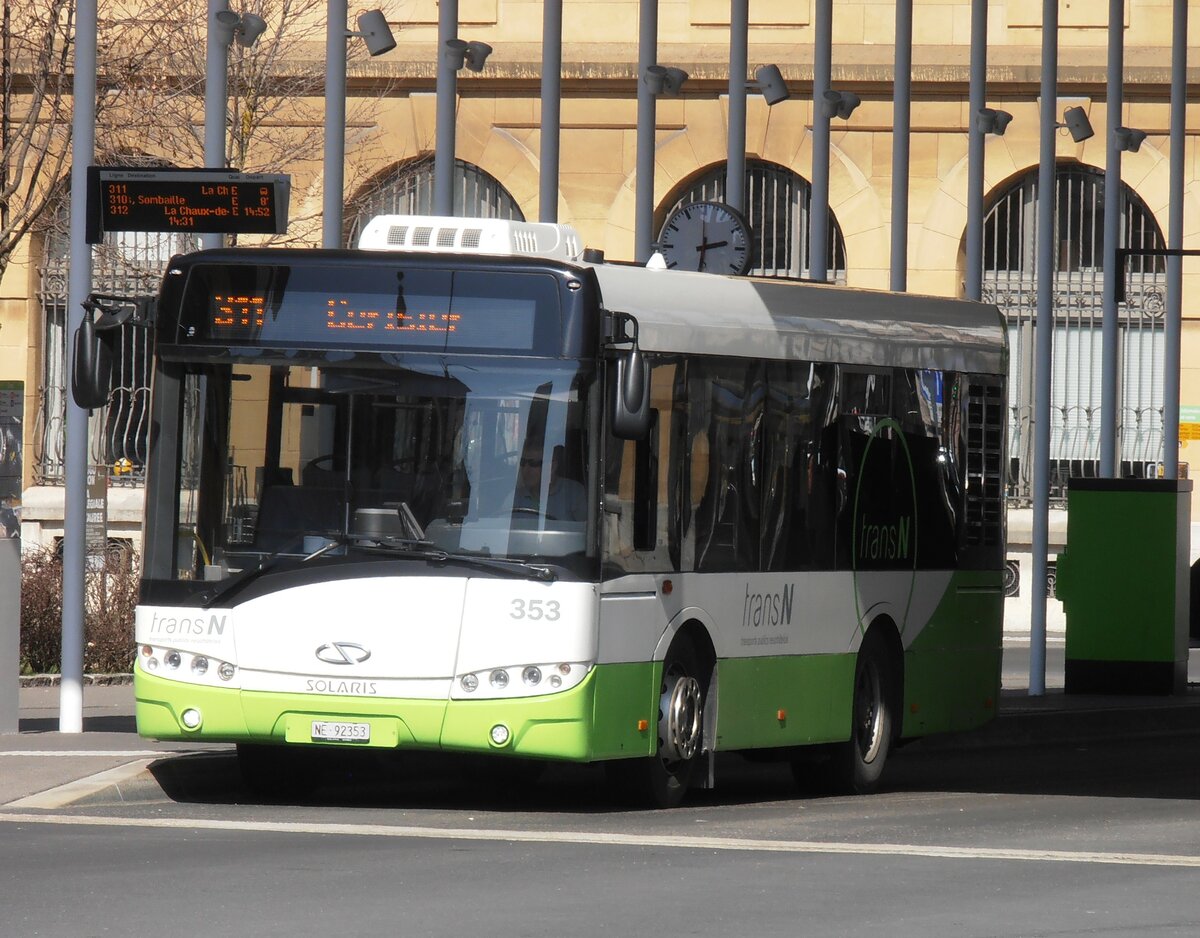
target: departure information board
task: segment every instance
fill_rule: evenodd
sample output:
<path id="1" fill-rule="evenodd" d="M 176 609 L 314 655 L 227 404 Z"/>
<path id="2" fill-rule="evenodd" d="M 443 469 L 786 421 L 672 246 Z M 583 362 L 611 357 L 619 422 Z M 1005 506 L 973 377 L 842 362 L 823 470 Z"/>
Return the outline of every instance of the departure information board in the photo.
<path id="1" fill-rule="evenodd" d="M 114 167 L 89 167 L 88 242 L 97 244 L 107 231 L 178 232 L 188 234 L 228 233 L 280 234 L 287 230 L 290 177 L 286 175 L 241 173 L 224 170 Z"/>

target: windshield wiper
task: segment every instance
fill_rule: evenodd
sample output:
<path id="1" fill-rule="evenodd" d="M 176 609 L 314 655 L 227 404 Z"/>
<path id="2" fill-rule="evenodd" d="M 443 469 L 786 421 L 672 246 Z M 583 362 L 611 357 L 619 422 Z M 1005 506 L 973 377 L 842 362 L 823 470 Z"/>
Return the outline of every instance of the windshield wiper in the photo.
<path id="1" fill-rule="evenodd" d="M 213 590 L 202 595 L 202 608 L 209 608 L 220 599 L 248 584 L 275 567 L 283 556 L 295 556 L 289 552 L 294 546 L 303 542 L 303 535 L 290 540 L 282 547 L 262 557 L 257 565 L 249 569 L 241 571 L 238 575 L 222 583 Z M 323 555 L 346 543 L 339 535 L 315 551 L 300 558 L 298 563 L 304 563 Z"/>
<path id="2" fill-rule="evenodd" d="M 488 555 L 462 552 L 449 552 L 435 547 L 431 541 L 389 536 L 367 538 L 357 537 L 352 539 L 361 550 L 389 552 L 392 556 L 407 557 L 442 564 L 451 562 L 508 573 L 517 572 L 538 580 L 552 581 L 557 578 L 552 568 L 522 560 L 492 557 Z"/>

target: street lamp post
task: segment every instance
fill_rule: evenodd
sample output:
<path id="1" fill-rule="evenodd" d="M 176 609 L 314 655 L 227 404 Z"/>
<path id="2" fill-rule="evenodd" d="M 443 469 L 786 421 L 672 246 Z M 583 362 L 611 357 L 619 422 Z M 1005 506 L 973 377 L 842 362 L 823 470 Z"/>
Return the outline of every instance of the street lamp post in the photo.
<path id="1" fill-rule="evenodd" d="M 322 248 L 340 248 L 342 236 L 344 172 L 347 41 L 352 36 L 362 37 L 370 55 L 377 56 L 395 48 L 396 44 L 383 12 L 376 10 L 367 11 L 358 17 L 358 32 L 347 30 L 348 0 L 328 0 L 327 15 L 324 149 L 323 160 L 323 203 Z"/>
<path id="2" fill-rule="evenodd" d="M 453 184 L 456 136 L 457 71 L 465 66 L 475 72 L 481 71 L 493 48 L 485 43 L 457 38 L 458 16 L 458 0 L 440 0 L 438 33 L 433 204 L 433 215 L 453 216 Z"/>

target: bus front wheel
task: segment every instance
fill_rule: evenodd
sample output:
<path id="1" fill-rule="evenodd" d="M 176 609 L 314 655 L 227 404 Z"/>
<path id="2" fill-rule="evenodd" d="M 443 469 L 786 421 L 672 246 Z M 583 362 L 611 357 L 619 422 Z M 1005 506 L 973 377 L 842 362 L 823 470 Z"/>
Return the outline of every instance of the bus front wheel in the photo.
<path id="1" fill-rule="evenodd" d="M 663 663 L 659 694 L 657 733 L 657 752 L 648 758 L 610 764 L 619 786 L 638 799 L 662 808 L 673 808 L 681 804 L 702 761 L 704 714 L 707 692 L 707 679 L 696 651 L 690 643 L 682 642 L 672 646 Z"/>

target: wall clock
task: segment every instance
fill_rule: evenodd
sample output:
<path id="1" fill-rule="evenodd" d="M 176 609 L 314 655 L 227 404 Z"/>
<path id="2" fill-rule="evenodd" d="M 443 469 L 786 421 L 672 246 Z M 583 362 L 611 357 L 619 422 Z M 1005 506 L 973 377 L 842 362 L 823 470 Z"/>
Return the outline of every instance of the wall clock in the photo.
<path id="1" fill-rule="evenodd" d="M 752 258 L 752 234 L 749 224 L 742 214 L 724 203 L 709 201 L 700 201 L 684 205 L 672 212 L 661 231 L 658 248 L 669 268 L 674 269 L 742 275 L 750 269 Z"/>

